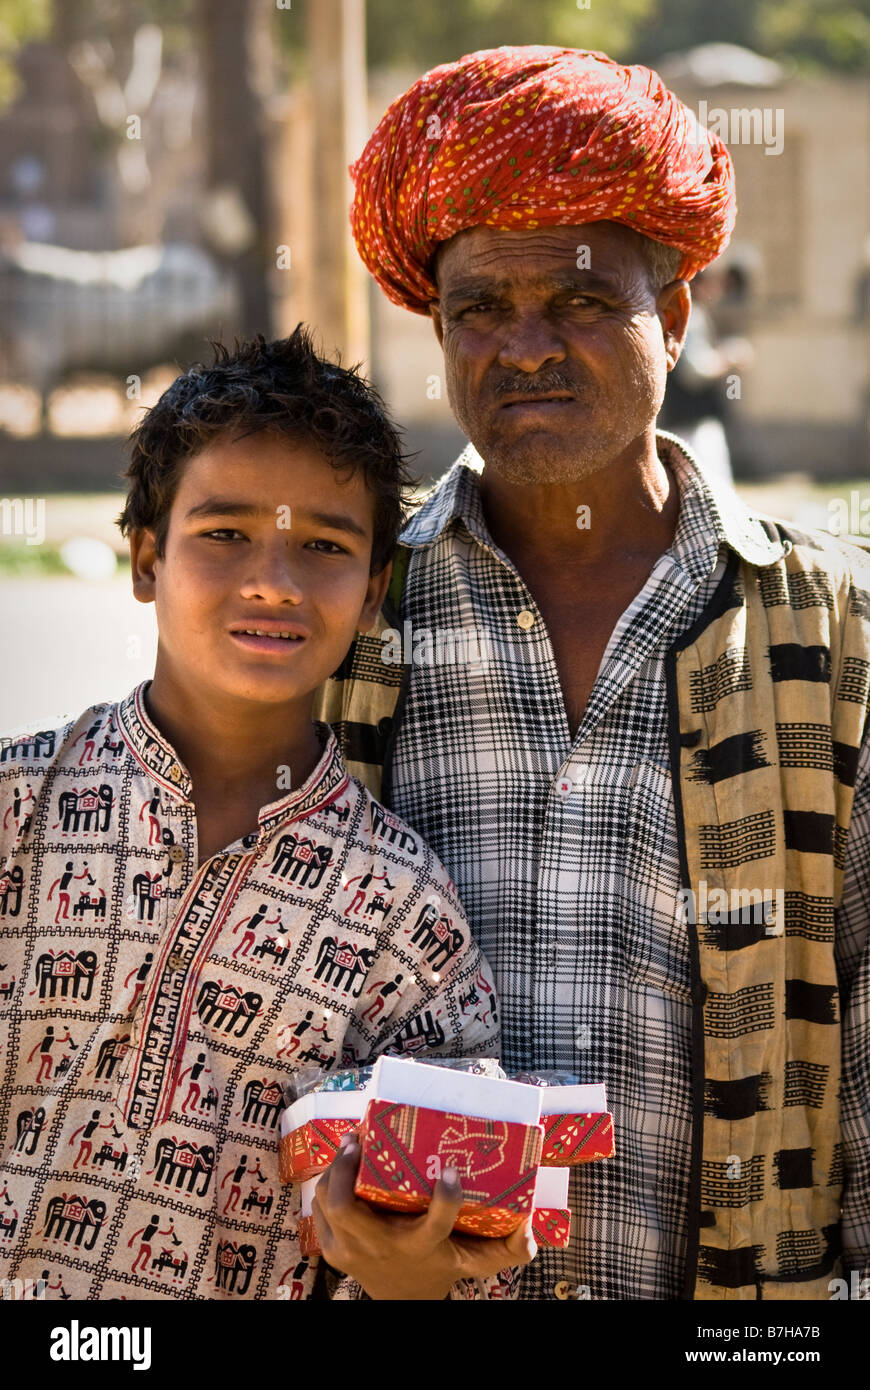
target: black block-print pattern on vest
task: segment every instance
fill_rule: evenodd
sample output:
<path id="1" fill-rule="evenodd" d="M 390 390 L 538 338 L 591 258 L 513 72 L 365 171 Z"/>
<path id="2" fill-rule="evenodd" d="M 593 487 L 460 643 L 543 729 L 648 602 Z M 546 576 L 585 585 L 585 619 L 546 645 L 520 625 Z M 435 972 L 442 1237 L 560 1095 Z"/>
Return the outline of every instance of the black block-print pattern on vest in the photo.
<path id="1" fill-rule="evenodd" d="M 826 1065 L 798 1059 L 786 1060 L 785 1068 L 784 1107 L 797 1106 L 821 1109 L 824 1101 L 826 1081 L 829 1069 Z"/>
<path id="2" fill-rule="evenodd" d="M 767 1091 L 772 1078 L 768 1072 L 731 1080 L 706 1079 L 704 1111 L 720 1119 L 733 1121 L 745 1118 L 769 1109 Z"/>
<path id="3" fill-rule="evenodd" d="M 831 1263 L 825 1263 L 825 1258 L 829 1251 L 830 1242 L 823 1240 L 819 1232 L 813 1230 L 782 1231 L 776 1237 L 776 1258 L 780 1278 L 799 1275 L 803 1278 L 807 1277 L 806 1271 L 820 1267 L 820 1273 L 827 1272 L 833 1261 L 833 1252 L 831 1252 Z"/>
<path id="4" fill-rule="evenodd" d="M 699 1220 L 699 1227 L 702 1229 L 716 1227 L 716 1213 L 712 1210 L 705 1210 L 700 1213 Z"/>
<path id="5" fill-rule="evenodd" d="M 701 1198 L 702 1203 L 721 1208 L 742 1208 L 750 1203 L 764 1200 L 764 1156 L 760 1154 L 740 1161 L 739 1173 L 736 1169 L 735 1156 L 727 1162 L 706 1162 L 702 1163 Z"/>
<path id="6" fill-rule="evenodd" d="M 785 894 L 785 928 L 787 936 L 799 936 L 811 940 L 823 942 L 832 942 L 834 938 L 835 915 L 832 901 L 827 898 L 816 897 L 799 892 L 787 890 Z"/>
<path id="7" fill-rule="evenodd" d="M 868 692 L 870 692 L 870 662 L 856 657 L 844 657 L 842 664 L 841 675 L 837 695 L 840 700 L 864 705 L 868 704 Z"/>
<path id="8" fill-rule="evenodd" d="M 708 992 L 704 1008 L 704 1014 L 708 1035 L 715 1037 L 731 1038 L 773 1027 L 775 1022 L 773 986 L 770 982 L 746 987 L 730 995 Z"/>
<path id="9" fill-rule="evenodd" d="M 813 1187 L 813 1148 L 779 1149 L 774 1155 L 777 1185 L 782 1189 Z"/>
<path id="10" fill-rule="evenodd" d="M 698 1268 L 700 1277 L 715 1286 L 734 1289 L 746 1286 L 756 1286 L 762 1282 L 761 1263 L 764 1253 L 764 1246 L 757 1245 L 731 1250 L 721 1250 L 703 1246 L 699 1247 Z"/>
<path id="11" fill-rule="evenodd" d="M 833 771 L 833 755 L 830 725 L 814 723 L 777 723 L 776 731 L 780 765 L 784 767 L 808 767 L 826 771 Z"/>
<path id="12" fill-rule="evenodd" d="M 752 681 L 748 651 L 743 648 L 730 648 L 719 656 L 717 660 L 690 675 L 690 696 L 692 713 L 710 712 L 725 696 L 752 689 Z"/>
<path id="13" fill-rule="evenodd" d="M 786 1018 L 794 1018 L 820 1024 L 835 1024 L 837 1017 L 836 1012 L 837 986 L 815 985 L 800 979 L 787 979 L 785 983 L 786 1007 Z"/>
<path id="14" fill-rule="evenodd" d="M 757 943 L 767 936 L 763 905 L 760 909 L 752 908 L 744 908 L 728 914 L 727 920 L 714 922 L 709 921 L 700 925 L 699 929 L 703 942 L 724 951 L 740 950 Z"/>
<path id="15" fill-rule="evenodd" d="M 842 785 L 851 787 L 855 786 L 859 755 L 859 748 L 852 745 L 835 741 L 833 746 L 834 769 L 838 779 Z"/>
<path id="16" fill-rule="evenodd" d="M 806 572 L 786 574 L 780 566 L 762 568 L 759 572 L 759 587 L 765 608 L 789 604 L 793 609 L 802 609 L 810 607 L 823 607 L 833 610 L 833 594 L 828 576 L 821 570 L 810 570 Z"/>
<path id="17" fill-rule="evenodd" d="M 862 589 L 857 589 L 850 584 L 849 599 L 851 613 L 866 620 L 870 620 L 870 593 Z"/>
<path id="18" fill-rule="evenodd" d="M 839 1142 L 834 1145 L 832 1161 L 827 1180 L 827 1186 L 831 1186 L 840 1187 L 844 1180 L 844 1151 L 842 1142 Z"/>
<path id="19" fill-rule="evenodd" d="M 818 812 L 785 809 L 783 813 L 786 849 L 809 853 L 832 854 L 834 822 L 833 816 Z"/>
<path id="20" fill-rule="evenodd" d="M 773 644 L 769 649 L 771 668 L 771 677 L 774 682 L 794 681 L 829 682 L 831 678 L 831 660 L 829 647 L 815 645 L 809 646 L 793 643 Z"/>
<path id="21" fill-rule="evenodd" d="M 702 825 L 699 830 L 701 869 L 718 869 L 731 868 L 746 862 L 771 856 L 775 849 L 775 823 L 772 811 L 767 810 L 718 825 Z"/>
<path id="22" fill-rule="evenodd" d="M 848 839 L 848 829 L 835 823 L 833 835 L 833 859 L 835 867 L 841 870 L 845 868 L 846 851 Z"/>
<path id="23" fill-rule="evenodd" d="M 688 776 L 694 781 L 703 782 L 711 785 L 741 774 L 771 765 L 764 754 L 764 733 L 759 730 L 750 730 L 726 738 L 694 754 L 692 758 L 692 769 Z"/>

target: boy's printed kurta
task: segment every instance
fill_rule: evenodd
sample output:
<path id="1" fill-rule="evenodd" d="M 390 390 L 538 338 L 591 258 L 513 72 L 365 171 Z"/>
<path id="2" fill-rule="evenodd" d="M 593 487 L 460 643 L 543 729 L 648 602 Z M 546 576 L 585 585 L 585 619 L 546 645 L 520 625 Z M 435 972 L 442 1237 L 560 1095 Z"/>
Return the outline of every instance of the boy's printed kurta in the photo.
<path id="1" fill-rule="evenodd" d="M 306 1298 L 312 1291 L 317 1262 L 303 1259 L 296 1241 L 301 1189 L 278 1182 L 278 1141 L 283 1082 L 301 1067 L 360 1063 L 387 1049 L 455 1054 L 497 1051 L 492 977 L 473 943 L 447 873 L 422 841 L 349 776 L 326 726 L 322 759 L 306 783 L 260 811 L 259 828 L 197 867 L 196 821 L 188 774 L 146 714 L 143 685 L 120 704 L 99 704 L 63 728 L 1 742 L 0 765 L 0 1278 L 46 1281 L 48 1298 Z"/>

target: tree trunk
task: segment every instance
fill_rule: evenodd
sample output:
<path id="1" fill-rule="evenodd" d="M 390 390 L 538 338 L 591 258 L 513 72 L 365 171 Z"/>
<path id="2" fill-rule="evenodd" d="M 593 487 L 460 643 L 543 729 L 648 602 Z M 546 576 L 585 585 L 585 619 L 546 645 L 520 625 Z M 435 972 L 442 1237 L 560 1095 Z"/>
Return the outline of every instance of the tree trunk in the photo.
<path id="1" fill-rule="evenodd" d="M 269 174 L 270 163 L 265 143 L 268 138 L 264 107 L 271 79 L 269 43 L 274 6 L 269 0 L 196 0 L 195 11 L 203 81 L 207 191 L 203 219 L 205 234 L 216 257 L 235 274 L 240 293 L 239 330 L 247 336 L 260 331 L 268 338 L 272 334 L 272 318 L 268 279 L 274 267 L 276 253 Z"/>

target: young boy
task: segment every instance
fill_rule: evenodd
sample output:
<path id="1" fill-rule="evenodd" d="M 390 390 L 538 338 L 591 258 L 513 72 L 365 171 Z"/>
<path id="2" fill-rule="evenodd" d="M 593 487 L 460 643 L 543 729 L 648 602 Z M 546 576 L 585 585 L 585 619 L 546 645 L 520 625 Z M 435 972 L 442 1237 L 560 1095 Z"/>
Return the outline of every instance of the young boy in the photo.
<path id="1" fill-rule="evenodd" d="M 493 986 L 445 871 L 425 845 L 348 776 L 329 726 L 311 723 L 312 695 L 377 616 L 387 589 L 405 479 L 398 441 L 378 399 L 358 375 L 320 360 L 299 328 L 287 341 L 249 343 L 179 377 L 133 432 L 127 503 L 118 523 L 129 538 L 134 596 L 156 604 L 159 643 L 154 676 L 118 704 L 99 704 L 59 730 L 4 740 L 0 764 L 0 1140 L 0 1279 L 43 1280 L 51 1296 L 96 1299 L 312 1297 L 318 1270 L 298 1249 L 299 1187 L 278 1184 L 277 1149 L 283 1084 L 299 1067 L 363 1063 L 388 1048 L 459 1054 L 497 1051 Z M 442 1190 L 435 1215 L 415 1221 L 377 1214 L 351 1196 L 345 1153 L 319 1215 L 326 1244 L 373 1295 L 443 1296 L 458 1273 L 485 1275 L 528 1258 L 523 1242 L 458 1242 L 449 1238 L 452 1193 Z"/>

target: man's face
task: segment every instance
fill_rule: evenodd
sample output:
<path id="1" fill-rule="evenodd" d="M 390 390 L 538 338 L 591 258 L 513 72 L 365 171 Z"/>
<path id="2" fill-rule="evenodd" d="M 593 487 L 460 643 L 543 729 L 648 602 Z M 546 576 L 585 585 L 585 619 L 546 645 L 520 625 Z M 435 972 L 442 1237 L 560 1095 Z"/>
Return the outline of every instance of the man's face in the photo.
<path id="1" fill-rule="evenodd" d="M 131 542 L 135 596 L 156 603 L 159 634 L 158 672 L 178 689 L 268 704 L 303 701 L 339 666 L 357 631 L 373 623 L 389 579 L 389 566 L 378 576 L 370 577 L 374 503 L 361 472 L 339 474 L 314 447 L 260 431 L 240 440 L 219 439 L 186 463 L 172 506 L 164 555 L 157 558 L 151 531 L 134 532 Z"/>
<path id="2" fill-rule="evenodd" d="M 688 292 L 683 282 L 655 297 L 637 235 L 619 224 L 598 222 L 581 226 L 512 231 L 480 226 L 460 233 L 440 248 L 437 261 L 439 301 L 431 308 L 437 334 L 443 346 L 450 402 L 457 421 L 490 468 L 510 482 L 568 482 L 605 468 L 651 428 L 662 403 L 668 368 L 676 360 L 688 317 Z"/>

